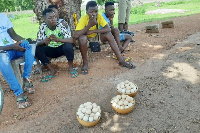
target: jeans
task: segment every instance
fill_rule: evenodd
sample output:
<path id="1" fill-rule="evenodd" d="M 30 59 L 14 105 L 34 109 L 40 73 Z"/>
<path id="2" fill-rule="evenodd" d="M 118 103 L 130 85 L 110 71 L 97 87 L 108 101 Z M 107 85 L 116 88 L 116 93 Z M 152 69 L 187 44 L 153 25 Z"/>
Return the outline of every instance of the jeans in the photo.
<path id="1" fill-rule="evenodd" d="M 64 43 L 64 44 L 58 47 L 54 48 L 55 47 L 43 46 L 37 46 L 36 49 L 36 56 L 42 63 L 42 64 L 46 65 L 50 63 L 48 57 L 52 58 L 56 58 L 61 56 L 64 55 L 65 55 L 67 59 L 70 63 L 70 61 L 73 61 L 74 57 L 74 52 L 73 45 L 70 43 Z"/>
<path id="2" fill-rule="evenodd" d="M 29 78 L 30 76 L 33 64 L 35 52 L 35 49 L 33 45 L 29 45 L 28 41 L 24 41 L 19 45 L 27 50 L 24 51 L 26 52 L 22 52 L 14 50 L 9 50 L 5 52 L 7 53 L 0 53 L 0 70 L 5 79 L 8 83 L 10 87 L 14 92 L 15 95 L 18 96 L 23 93 L 23 90 L 16 77 L 13 71 L 11 66 L 10 61 L 24 56 L 25 63 L 24 67 L 23 78 Z"/>

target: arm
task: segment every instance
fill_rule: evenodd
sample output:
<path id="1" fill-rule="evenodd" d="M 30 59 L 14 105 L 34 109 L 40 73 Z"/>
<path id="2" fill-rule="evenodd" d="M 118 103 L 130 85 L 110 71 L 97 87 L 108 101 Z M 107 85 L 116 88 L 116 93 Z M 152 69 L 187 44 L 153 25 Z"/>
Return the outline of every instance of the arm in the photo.
<path id="1" fill-rule="evenodd" d="M 77 28 L 81 30 L 77 30 L 74 34 L 74 38 L 76 39 L 80 37 L 82 35 L 87 35 L 87 33 L 91 27 L 92 27 L 97 24 L 97 16 L 91 17 L 91 15 L 89 15 L 89 20 L 88 24 L 84 27 L 81 26 L 86 25 L 84 24 L 88 22 L 85 22 L 85 19 L 87 18 L 82 18 L 80 19 L 78 24 L 77 27 Z"/>
<path id="2" fill-rule="evenodd" d="M 54 35 L 51 35 L 50 38 L 51 41 L 59 42 L 64 43 L 73 43 L 73 38 L 69 37 L 71 38 L 66 38 L 62 39 L 58 38 Z"/>
<path id="3" fill-rule="evenodd" d="M 26 49 L 20 46 L 21 42 L 17 42 L 17 43 L 5 46 L 0 46 L 0 50 L 5 50 L 3 51 L 11 50 L 15 50 L 19 51 L 24 52 Z"/>
<path id="4" fill-rule="evenodd" d="M 87 31 L 88 36 L 89 34 L 98 33 L 104 33 L 112 31 L 111 30 L 109 26 L 107 25 L 102 28 L 103 29 L 91 30 Z"/>
<path id="5" fill-rule="evenodd" d="M 89 30 L 91 27 L 90 25 L 87 25 L 84 29 L 77 31 L 74 33 L 74 38 L 76 39 L 80 37 L 82 35 L 86 35 Z"/>
<path id="6" fill-rule="evenodd" d="M 24 39 L 25 38 L 23 38 L 17 34 L 16 33 L 13 28 L 9 28 L 7 31 L 10 36 L 13 40 L 18 41 L 18 42 Z"/>

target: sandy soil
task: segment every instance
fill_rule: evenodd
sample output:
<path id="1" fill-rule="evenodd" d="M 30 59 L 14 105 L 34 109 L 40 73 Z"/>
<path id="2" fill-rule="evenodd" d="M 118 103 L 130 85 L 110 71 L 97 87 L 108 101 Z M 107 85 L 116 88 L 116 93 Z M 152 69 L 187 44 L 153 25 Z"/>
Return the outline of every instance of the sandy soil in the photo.
<path id="1" fill-rule="evenodd" d="M 78 78 L 72 79 L 66 70 L 60 70 L 57 76 L 48 83 L 43 83 L 39 82 L 39 75 L 32 76 L 37 93 L 28 96 L 33 104 L 29 108 L 22 110 L 16 108 L 16 98 L 8 88 L 7 84 L 3 84 L 5 96 L 5 102 L 0 121 L 0 132 L 7 133 L 26 133 L 30 132 L 33 133 L 38 132 L 45 133 L 58 132 L 62 133 L 71 132 L 125 132 L 130 133 L 134 132 L 139 133 L 165 133 L 200 133 L 200 89 L 200 62 L 200 45 L 196 45 L 200 43 L 200 14 L 190 16 L 174 18 L 175 25 L 175 29 L 160 29 L 160 33 L 153 33 L 149 34 L 145 33 L 144 27 L 148 24 L 159 24 L 163 21 L 139 24 L 130 26 L 130 30 L 135 32 L 135 41 L 126 55 L 132 57 L 137 68 L 133 70 L 129 70 L 118 66 L 117 61 L 111 58 L 112 52 L 110 51 L 90 54 L 89 75 L 79 75 Z M 132 81 L 137 84 L 139 88 L 139 93 L 135 96 L 136 104 L 132 112 L 126 115 L 117 114 L 111 107 L 110 103 L 110 99 L 117 95 L 116 90 L 117 84 L 126 80 Z M 84 127 L 79 124 L 76 118 L 76 112 L 79 105 L 88 101 L 96 103 L 101 106 L 102 114 L 101 120 L 96 126 L 89 128 Z"/>

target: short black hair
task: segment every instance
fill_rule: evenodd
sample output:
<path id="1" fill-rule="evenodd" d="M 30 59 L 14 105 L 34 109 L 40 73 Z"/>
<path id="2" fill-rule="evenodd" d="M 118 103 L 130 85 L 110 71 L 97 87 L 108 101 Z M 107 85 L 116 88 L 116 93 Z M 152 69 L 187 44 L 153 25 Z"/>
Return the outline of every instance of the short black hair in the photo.
<path id="1" fill-rule="evenodd" d="M 114 2 L 106 2 L 105 4 L 105 8 L 110 5 L 114 5 Z"/>
<path id="2" fill-rule="evenodd" d="M 42 12 L 43 17 L 44 15 L 45 17 L 47 13 L 49 13 L 53 12 L 54 14 L 54 11 L 50 8 L 48 8 L 46 9 Z"/>
<path id="3" fill-rule="evenodd" d="M 48 8 L 54 8 L 58 9 L 57 5 L 49 5 Z"/>
<path id="4" fill-rule="evenodd" d="M 96 1 L 89 1 L 86 5 L 86 11 L 90 8 L 88 7 L 93 7 L 97 6 L 97 5 Z"/>

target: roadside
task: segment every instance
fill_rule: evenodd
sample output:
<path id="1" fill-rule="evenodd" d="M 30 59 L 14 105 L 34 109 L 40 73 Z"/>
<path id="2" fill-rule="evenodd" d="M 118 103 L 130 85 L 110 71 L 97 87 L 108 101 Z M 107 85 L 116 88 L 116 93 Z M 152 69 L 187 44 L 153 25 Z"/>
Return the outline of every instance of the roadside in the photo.
<path id="1" fill-rule="evenodd" d="M 36 94 L 29 96 L 34 105 L 24 110 L 16 109 L 15 97 L 7 88 L 4 84 L 5 96 L 5 104 L 0 121 L 0 128 L 1 132 L 54 132 L 131 132 L 151 133 L 160 132 L 178 132 L 185 133 L 192 132 L 196 133 L 200 132 L 200 99 L 199 83 L 200 67 L 200 51 L 198 43 L 200 42 L 200 27 L 199 22 L 200 18 L 200 14 L 190 16 L 174 18 L 175 25 L 175 29 L 160 29 L 160 33 L 152 34 L 145 33 L 144 25 L 151 24 L 160 24 L 161 21 L 152 22 L 134 25 L 130 26 L 130 30 L 135 32 L 135 41 L 126 56 L 133 57 L 137 68 L 133 70 L 119 67 L 117 61 L 107 57 L 112 55 L 112 51 L 107 51 L 96 54 L 95 52 L 90 58 L 90 69 L 88 75 L 81 75 L 73 80 L 66 71 L 61 71 L 56 77 L 47 83 L 41 83 L 37 81 L 38 75 L 33 76 L 34 82 L 37 90 Z M 117 94 L 115 90 L 117 84 L 126 80 L 132 81 L 137 84 L 140 90 L 136 97 L 136 105 L 133 111 L 127 115 L 120 115 L 114 112 L 110 105 L 110 99 Z M 95 127 L 89 128 L 82 127 L 76 120 L 75 113 L 79 105 L 89 101 L 94 102 L 101 106 L 102 114 L 102 118 L 99 123 Z"/>

